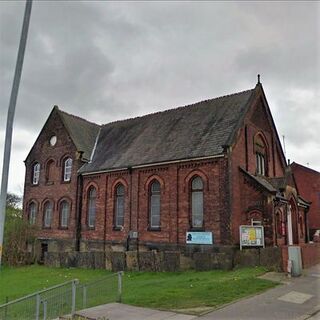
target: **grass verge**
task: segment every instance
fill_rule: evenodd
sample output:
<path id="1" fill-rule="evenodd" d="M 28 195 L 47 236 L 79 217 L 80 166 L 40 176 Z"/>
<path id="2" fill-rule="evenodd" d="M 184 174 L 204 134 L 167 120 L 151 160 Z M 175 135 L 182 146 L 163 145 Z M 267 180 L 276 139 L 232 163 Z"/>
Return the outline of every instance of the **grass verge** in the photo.
<path id="1" fill-rule="evenodd" d="M 262 292 L 269 288 L 274 287 L 277 283 L 262 279 L 256 278 L 267 270 L 260 267 L 258 268 L 246 268 L 233 271 L 222 271 L 218 270 L 203 272 L 192 271 L 177 273 L 129 273 L 125 274 L 124 285 L 124 294 L 123 299 L 124 303 L 140 306 L 168 310 L 195 309 L 204 310 L 208 307 L 215 308 L 241 298 Z"/>
<path id="2" fill-rule="evenodd" d="M 256 278 L 267 271 L 261 267 L 240 269 L 232 271 L 224 271 L 218 270 L 203 272 L 192 271 L 172 273 L 166 272 L 125 272 L 123 282 L 123 294 L 122 303 L 145 307 L 167 310 L 180 310 L 187 309 L 204 310 L 208 308 L 215 308 L 247 296 L 259 293 L 278 284 L 267 280 Z M 5 303 L 6 297 L 12 300 L 33 292 L 76 278 L 82 283 L 96 280 L 111 273 L 105 270 L 98 270 L 71 268 L 67 269 L 61 268 L 51 268 L 35 265 L 26 267 L 12 268 L 4 267 L 0 273 L 0 304 Z M 99 303 L 103 303 L 101 297 L 99 297 Z"/>

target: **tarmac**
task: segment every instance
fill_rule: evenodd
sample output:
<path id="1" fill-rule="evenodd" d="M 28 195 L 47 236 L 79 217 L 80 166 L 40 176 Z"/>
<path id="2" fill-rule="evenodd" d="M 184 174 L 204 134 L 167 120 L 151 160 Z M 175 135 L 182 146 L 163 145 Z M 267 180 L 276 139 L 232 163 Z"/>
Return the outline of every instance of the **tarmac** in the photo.
<path id="1" fill-rule="evenodd" d="M 305 271 L 302 276 L 295 278 L 287 278 L 286 274 L 272 273 L 268 273 L 262 277 L 282 284 L 263 293 L 231 303 L 225 306 L 201 316 L 144 308 L 115 303 L 102 305 L 77 312 L 82 319 L 113 320 L 190 320 L 194 319 L 203 320 L 285 320 L 320 320 L 320 264 Z"/>

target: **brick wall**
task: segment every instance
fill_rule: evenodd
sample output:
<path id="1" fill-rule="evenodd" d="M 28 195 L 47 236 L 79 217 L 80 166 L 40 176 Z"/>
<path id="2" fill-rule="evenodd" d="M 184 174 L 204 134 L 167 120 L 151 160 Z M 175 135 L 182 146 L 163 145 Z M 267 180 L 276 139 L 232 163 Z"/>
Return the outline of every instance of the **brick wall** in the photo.
<path id="1" fill-rule="evenodd" d="M 316 171 L 298 164 L 294 163 L 291 166 L 298 188 L 299 193 L 303 198 L 311 202 L 312 202 L 309 211 L 308 216 L 308 220 L 309 228 L 312 230 L 320 229 L 320 173 Z"/>
<path id="2" fill-rule="evenodd" d="M 303 244 L 299 244 L 301 251 L 302 267 L 304 268 L 308 268 L 312 266 L 316 265 L 320 263 L 320 243 L 307 243 Z M 281 247 L 282 255 L 282 261 L 283 271 L 287 273 L 287 263 L 289 258 L 288 255 L 288 246 L 283 246 Z"/>
<path id="3" fill-rule="evenodd" d="M 308 268 L 315 265 L 320 263 L 320 243 L 312 243 L 314 244 L 309 243 L 307 244 L 300 244 L 302 257 L 303 268 Z"/>
<path id="4" fill-rule="evenodd" d="M 254 137 L 261 131 L 266 141 L 267 153 L 267 176 L 272 177 L 280 177 L 284 176 L 284 167 L 281 161 L 281 155 L 277 143 L 274 129 L 272 128 L 271 119 L 266 112 L 261 97 L 257 96 L 244 121 L 244 125 L 239 130 L 235 145 L 232 146 L 231 165 L 232 170 L 231 174 L 232 188 L 231 192 L 232 196 L 231 202 L 232 204 L 232 234 L 234 243 L 239 243 L 239 225 L 250 222 L 250 217 L 248 217 L 248 212 L 253 211 L 257 211 L 262 213 L 262 220 L 265 227 L 267 244 L 273 244 L 273 234 L 272 205 L 270 201 L 270 196 L 267 192 L 246 180 L 243 173 L 239 170 L 239 166 L 251 174 L 256 174 L 256 155 L 254 147 Z"/>
<path id="5" fill-rule="evenodd" d="M 27 158 L 25 162 L 26 170 L 24 196 L 24 216 L 28 220 L 29 206 L 32 201 L 36 202 L 37 208 L 36 223 L 39 228 L 38 237 L 45 239 L 69 239 L 74 246 L 76 235 L 76 206 L 77 184 L 77 171 L 82 164 L 77 158 L 76 149 L 73 143 L 61 121 L 60 117 L 54 109 Z M 62 200 L 68 201 L 70 205 L 70 214 L 68 228 L 61 229 L 59 221 L 60 213 L 60 204 Z M 53 203 L 52 222 L 51 228 L 43 228 L 44 208 L 44 203 L 49 200 Z M 70 182 L 63 182 L 63 172 L 64 166 L 63 161 L 67 156 L 73 159 L 72 173 Z M 41 164 L 39 185 L 32 185 L 33 166 L 36 162 Z M 50 181 L 47 181 L 46 176 L 48 162 L 52 162 Z M 49 140 L 53 135 L 57 136 L 57 143 L 53 146 L 50 145 Z"/>
<path id="6" fill-rule="evenodd" d="M 92 176 L 84 176 L 83 186 L 83 204 L 81 216 L 82 231 L 81 236 L 82 242 L 104 240 L 108 243 L 115 245 L 119 243 L 124 244 L 130 230 L 138 231 L 140 244 L 154 243 L 185 244 L 186 231 L 190 231 L 190 187 L 191 179 L 197 175 L 202 178 L 204 185 L 204 230 L 213 232 L 215 243 L 225 243 L 230 242 L 228 227 L 231 223 L 226 221 L 227 206 L 224 189 L 226 184 L 226 161 L 224 157 L 210 160 L 175 164 L 110 173 L 103 173 Z M 161 228 L 157 230 L 151 230 L 149 223 L 149 185 L 156 179 L 161 184 Z M 120 182 L 125 188 L 125 221 L 123 230 L 115 230 L 114 225 L 115 199 L 115 188 Z M 96 186 L 98 193 L 97 201 L 96 226 L 93 230 L 87 227 L 88 201 L 87 197 L 90 186 Z M 223 226 L 220 221 L 224 221 Z"/>

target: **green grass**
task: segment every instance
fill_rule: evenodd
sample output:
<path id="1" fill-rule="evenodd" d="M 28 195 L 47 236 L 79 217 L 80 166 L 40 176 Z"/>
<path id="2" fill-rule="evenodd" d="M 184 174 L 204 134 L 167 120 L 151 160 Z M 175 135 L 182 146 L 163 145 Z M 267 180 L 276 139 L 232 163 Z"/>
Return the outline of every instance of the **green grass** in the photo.
<path id="1" fill-rule="evenodd" d="M 257 278 L 257 276 L 262 274 L 267 270 L 258 266 L 258 268 L 246 268 L 233 271 L 222 271 L 218 270 L 205 272 L 199 272 L 193 271 L 173 273 L 159 272 L 125 272 L 123 280 L 123 297 L 122 302 L 127 304 L 162 309 L 180 309 L 202 307 L 217 307 L 243 297 L 261 292 L 276 285 L 276 283 Z M 88 282 L 105 276 L 110 274 L 110 272 L 103 270 L 80 269 L 74 268 L 67 269 L 59 268 L 51 268 L 36 265 L 27 267 L 11 268 L 5 267 L 0 271 L 0 304 L 5 302 L 6 297 L 12 300 L 25 295 L 75 278 L 79 279 L 81 283 Z"/>
<path id="2" fill-rule="evenodd" d="M 5 303 L 6 297 L 8 297 L 10 301 L 40 290 L 74 279 L 79 279 L 81 283 L 84 282 L 88 282 L 105 276 L 112 273 L 105 270 L 98 270 L 74 268 L 52 268 L 36 265 L 29 266 L 12 268 L 8 267 L 3 267 L 0 272 L 0 304 Z"/>
<path id="3" fill-rule="evenodd" d="M 250 268 L 240 269 L 233 271 L 222 271 L 218 270 L 205 272 L 200 272 L 192 271 L 177 273 L 134 273 L 125 274 L 124 285 L 124 292 L 123 301 L 128 304 L 163 309 L 184 309 L 202 307 L 217 307 L 243 297 L 261 292 L 276 285 L 276 283 L 257 278 L 257 276 L 266 272 L 266 269 L 260 267 L 258 268 Z"/>

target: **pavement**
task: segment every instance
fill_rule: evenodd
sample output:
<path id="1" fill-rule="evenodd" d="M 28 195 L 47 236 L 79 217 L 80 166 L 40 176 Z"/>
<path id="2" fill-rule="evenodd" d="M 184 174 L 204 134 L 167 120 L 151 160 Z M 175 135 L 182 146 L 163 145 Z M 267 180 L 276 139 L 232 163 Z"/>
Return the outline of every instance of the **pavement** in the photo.
<path id="1" fill-rule="evenodd" d="M 132 306 L 116 303 L 111 303 L 87 309 L 77 312 L 76 315 L 89 320 L 93 319 L 102 320 L 189 320 L 196 319 L 196 316 L 182 314 L 178 314 L 173 312 L 167 311 L 162 311 L 151 309 Z"/>
<path id="2" fill-rule="evenodd" d="M 258 295 L 234 303 L 201 317 L 199 320 L 228 320 L 232 319 L 243 320 L 314 320 L 320 320 L 320 264 L 314 267 L 304 271 L 304 275 L 300 277 L 288 279 L 284 279 L 283 284 Z"/>
<path id="3" fill-rule="evenodd" d="M 283 284 L 261 294 L 235 302 L 214 311 L 198 317 L 193 315 L 184 314 L 167 311 L 162 311 L 132 306 L 116 303 L 107 304 L 83 310 L 76 313 L 87 319 L 114 320 L 190 320 L 194 319 L 203 320 L 269 320 L 320 320 L 320 264 L 305 271 L 301 277 L 288 279 L 284 274 L 271 273 L 265 274 L 264 278 L 282 283 Z"/>

